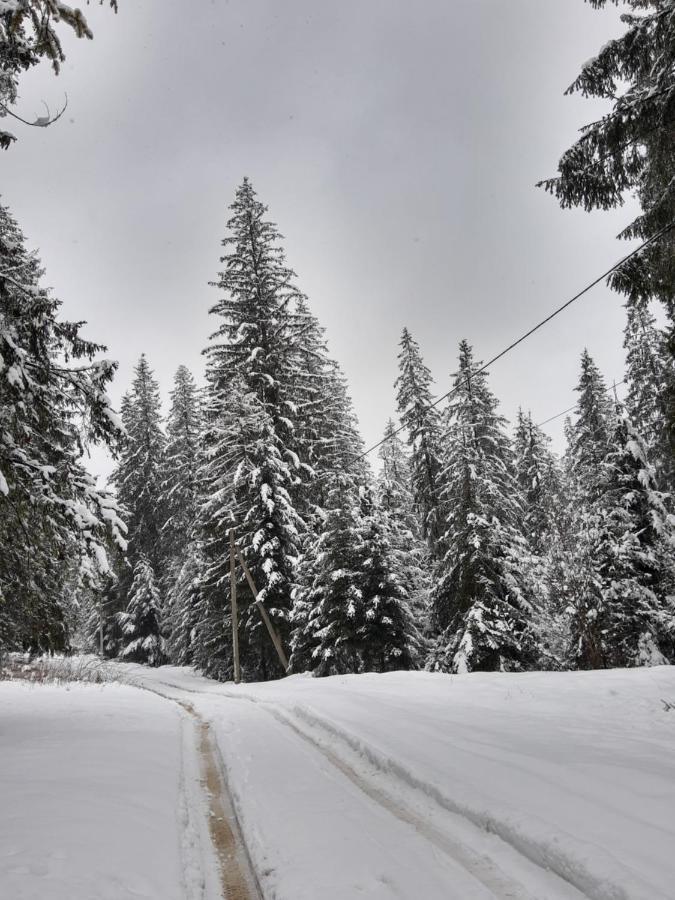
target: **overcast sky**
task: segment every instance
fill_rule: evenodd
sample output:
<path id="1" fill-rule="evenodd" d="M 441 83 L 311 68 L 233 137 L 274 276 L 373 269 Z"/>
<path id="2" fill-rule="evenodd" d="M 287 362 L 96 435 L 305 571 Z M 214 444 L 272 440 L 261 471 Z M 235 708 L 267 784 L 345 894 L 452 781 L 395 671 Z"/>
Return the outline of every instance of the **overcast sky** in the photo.
<path id="1" fill-rule="evenodd" d="M 201 375 L 201 352 L 214 325 L 206 314 L 217 293 L 206 283 L 217 275 L 228 206 L 242 177 L 247 174 L 284 235 L 287 258 L 327 334 L 331 350 L 347 374 L 366 443 L 376 442 L 395 407 L 393 388 L 400 331 L 408 325 L 434 374 L 439 395 L 449 388 L 460 338 L 473 342 L 478 357 L 488 358 L 615 262 L 629 248 L 614 239 L 631 210 L 595 214 L 563 210 L 534 183 L 556 171 L 556 162 L 581 125 L 608 110 L 602 103 L 562 95 L 584 61 L 621 30 L 616 10 L 594 11 L 581 0 L 408 0 L 121 0 L 117 17 L 106 7 L 86 7 L 95 41 L 66 41 L 67 61 L 58 79 L 44 69 L 24 77 L 18 111 L 28 119 L 58 107 L 67 91 L 69 106 L 63 118 L 49 129 L 11 127 L 21 141 L 0 158 L 2 195 L 45 264 L 48 282 L 63 301 L 63 316 L 87 320 L 86 336 L 104 342 L 121 365 L 112 397 L 118 402 L 141 351 L 146 353 L 167 395 L 175 369 L 182 362 Z M 621 300 L 602 285 L 494 367 L 490 382 L 509 418 L 521 403 L 540 422 L 572 404 L 582 346 L 587 346 L 609 380 L 623 378 Z M 560 447 L 561 419 L 547 429 Z"/>

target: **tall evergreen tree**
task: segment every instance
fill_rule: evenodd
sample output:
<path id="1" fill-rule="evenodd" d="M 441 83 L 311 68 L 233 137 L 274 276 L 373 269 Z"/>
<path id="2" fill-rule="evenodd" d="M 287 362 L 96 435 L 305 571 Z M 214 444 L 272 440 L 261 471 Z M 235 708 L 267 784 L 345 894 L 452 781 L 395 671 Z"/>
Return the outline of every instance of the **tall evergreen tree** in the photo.
<path id="1" fill-rule="evenodd" d="M 550 439 L 533 421 L 530 413 L 525 413 L 519 408 L 516 423 L 514 448 L 516 475 L 523 507 L 523 531 L 532 550 L 540 555 L 545 552 L 556 518 L 560 515 L 561 474 L 555 457 L 550 448 Z"/>
<path id="2" fill-rule="evenodd" d="M 353 483 L 346 480 L 340 485 L 335 485 L 331 496 L 323 530 L 309 550 L 301 573 L 304 586 L 296 592 L 291 667 L 294 671 L 310 670 L 319 675 L 326 675 L 413 668 L 418 661 L 420 638 L 411 613 L 410 598 L 403 580 L 397 577 L 385 527 L 378 509 L 372 507 L 369 499 L 356 494 Z"/>
<path id="3" fill-rule="evenodd" d="M 193 377 L 188 369 L 182 365 L 176 370 L 171 398 L 171 404 L 166 427 L 166 447 L 162 457 L 161 488 L 161 499 L 163 519 L 162 534 L 163 551 L 167 564 L 167 574 L 170 584 L 185 560 L 197 511 L 198 494 L 197 475 L 199 440 L 201 425 L 201 414 L 199 393 Z"/>
<path id="4" fill-rule="evenodd" d="M 675 599 L 669 596 L 675 586 L 673 520 L 665 511 L 662 495 L 656 490 L 653 467 L 648 463 L 645 444 L 621 410 L 616 414 L 611 448 L 596 474 L 593 502 L 580 513 L 579 542 L 587 561 L 587 575 L 583 589 L 572 602 L 572 662 L 582 668 L 642 665 L 670 661 L 675 647 Z"/>
<path id="5" fill-rule="evenodd" d="M 571 433 L 571 443 L 568 450 L 572 474 L 582 497 L 586 495 L 587 489 L 593 484 L 594 476 L 610 449 L 612 406 L 603 378 L 595 363 L 585 348 L 581 358 L 581 370 L 579 382 L 576 389 L 579 394 L 575 421 Z"/>
<path id="6" fill-rule="evenodd" d="M 27 251 L 22 231 L 5 206 L 0 207 L 0 645 L 17 649 L 63 650 L 69 641 L 66 601 L 66 588 L 73 583 L 73 570 L 92 584 L 109 571 L 109 539 L 123 548 L 125 530 L 112 495 L 98 487 L 86 470 L 83 459 L 86 442 L 114 447 L 121 432 L 106 392 L 117 365 L 96 357 L 106 348 L 82 339 L 79 324 L 58 319 L 59 303 L 41 283 L 43 273 L 36 255 Z"/>
<path id="7" fill-rule="evenodd" d="M 459 367 L 454 380 L 453 396 L 448 411 L 448 424 L 444 439 L 446 464 L 441 476 L 446 514 L 446 530 L 443 541 L 447 549 L 439 568 L 433 596 L 433 612 L 440 639 L 430 661 L 431 667 L 451 671 L 519 669 L 531 664 L 535 656 L 529 622 L 531 610 L 521 563 L 526 547 L 520 528 L 522 516 L 510 442 L 505 430 L 505 420 L 497 412 L 497 400 L 488 388 L 486 373 L 479 372 L 468 343 L 462 340 L 459 350 Z"/>
<path id="8" fill-rule="evenodd" d="M 130 661 L 144 663 L 151 666 L 158 666 L 166 662 L 165 643 L 162 633 L 162 605 L 151 563 L 146 556 L 141 553 L 134 567 L 133 578 L 126 611 L 119 614 L 119 621 L 123 635 L 120 657 Z"/>
<path id="9" fill-rule="evenodd" d="M 404 327 L 400 343 L 399 364 L 399 375 L 396 382 L 398 410 L 402 424 L 406 427 L 411 451 L 412 490 L 424 537 L 428 542 L 432 553 L 436 556 L 442 556 L 443 550 L 440 542 L 443 531 L 443 513 L 441 504 L 439 479 L 441 467 L 439 447 L 440 417 L 436 408 L 432 406 L 433 398 L 431 389 L 433 381 L 430 371 L 423 362 L 419 347 L 408 330 Z"/>
<path id="10" fill-rule="evenodd" d="M 675 256 L 673 252 L 675 230 L 675 150 L 675 0 L 611 0 L 617 5 L 621 4 L 629 10 L 621 18 L 627 28 L 623 35 L 606 43 L 595 58 L 585 63 L 579 75 L 566 92 L 612 100 L 612 109 L 608 114 L 584 128 L 581 136 L 559 161 L 559 175 L 542 183 L 559 201 L 563 207 L 582 206 L 586 209 L 607 209 L 622 205 L 626 196 L 636 194 L 642 211 L 620 234 L 620 238 L 656 239 L 613 274 L 609 281 L 614 289 L 627 296 L 629 303 L 659 300 L 664 304 L 668 318 L 668 341 L 671 355 L 675 355 Z M 671 443 L 671 453 L 675 454 L 675 380 L 671 366 L 666 397 L 668 437 Z M 608 0 L 588 0 L 597 9 L 607 6 Z"/>
<path id="11" fill-rule="evenodd" d="M 227 527 L 236 522 L 239 544 L 270 616 L 284 643 L 289 643 L 291 597 L 304 523 L 296 508 L 302 505 L 303 479 L 308 471 L 299 454 L 306 450 L 306 429 L 301 427 L 297 400 L 306 374 L 301 368 L 303 337 L 310 323 L 304 297 L 294 285 L 294 273 L 287 267 L 276 226 L 266 219 L 266 209 L 257 199 L 249 180 L 245 179 L 236 192 L 224 245 L 223 269 L 216 284 L 222 295 L 211 310 L 220 323 L 207 348 L 207 432 L 204 467 L 201 478 L 208 499 L 218 490 L 229 497 L 227 506 L 215 508 L 212 502 L 206 503 L 204 527 L 208 536 L 204 547 L 207 560 L 211 560 L 203 586 L 205 605 L 214 611 L 220 601 L 213 592 L 219 588 L 219 561 L 212 551 L 227 540 Z M 267 678 L 281 674 L 275 652 L 260 624 L 257 612 L 253 607 L 243 623 L 249 634 L 248 677 Z M 219 649 L 220 676 L 231 668 L 226 641 Z M 204 645 L 217 638 L 201 630 Z M 242 603 L 246 608 L 247 588 L 242 588 Z"/>
<path id="12" fill-rule="evenodd" d="M 428 547 L 422 539 L 420 522 L 415 510 L 414 498 L 412 493 L 410 460 L 398 435 L 393 421 L 389 419 L 385 429 L 384 440 L 379 451 L 381 467 L 377 482 L 377 501 L 380 508 L 381 523 L 386 532 L 393 566 L 410 599 L 410 606 L 417 626 L 423 634 L 429 630 L 429 604 L 431 561 Z"/>
<path id="13" fill-rule="evenodd" d="M 132 570 L 142 555 L 146 557 L 154 573 L 162 572 L 164 559 L 161 534 L 164 523 L 161 484 L 166 442 L 161 423 L 161 408 L 158 384 L 144 354 L 135 367 L 131 391 L 123 398 L 121 414 L 126 431 L 126 439 L 112 477 L 119 500 L 128 513 L 128 557 Z M 128 586 L 129 578 L 125 575 L 122 580 L 124 594 Z"/>
<path id="14" fill-rule="evenodd" d="M 624 346 L 626 353 L 626 381 L 628 389 L 625 401 L 628 415 L 644 439 L 655 468 L 658 482 L 667 490 L 675 491 L 675 456 L 669 442 L 666 419 L 667 401 L 667 386 L 672 374 L 672 362 L 666 352 L 664 334 L 657 328 L 655 319 L 646 302 L 634 301 L 626 304 L 627 318 L 624 336 Z"/>

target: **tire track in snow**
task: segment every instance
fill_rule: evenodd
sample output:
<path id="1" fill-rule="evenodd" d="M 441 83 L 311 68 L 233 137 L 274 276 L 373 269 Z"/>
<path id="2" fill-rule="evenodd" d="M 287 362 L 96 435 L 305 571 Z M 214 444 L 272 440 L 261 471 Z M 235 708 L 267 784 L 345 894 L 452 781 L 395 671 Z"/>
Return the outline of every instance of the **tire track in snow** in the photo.
<path id="1" fill-rule="evenodd" d="M 134 680 L 133 684 L 178 705 L 190 718 L 196 727 L 198 737 L 196 750 L 199 761 L 200 781 L 207 801 L 209 834 L 218 864 L 221 896 L 225 900 L 262 900 L 262 894 L 244 842 L 208 722 L 201 717 L 192 704 L 155 689 L 140 681 Z M 187 803 L 184 784 L 184 776 L 181 772 L 182 805 Z M 194 896 L 194 889 L 186 885 L 189 900 Z M 157 683 L 175 690 L 182 690 L 163 681 Z M 184 836 L 184 841 L 193 845 L 193 836 Z M 181 817 L 186 820 L 184 809 Z"/>
<path id="2" fill-rule="evenodd" d="M 418 794 L 428 809 L 415 811 L 414 801 L 407 804 L 380 783 L 385 773 L 374 758 L 369 759 L 376 771 L 371 774 L 358 769 L 363 758 L 349 761 L 316 735 L 317 728 L 323 730 L 334 740 L 341 740 L 355 756 L 359 756 L 360 748 L 352 747 L 339 730 L 318 718 L 303 720 L 302 709 L 295 709 L 295 716 L 280 711 L 277 707 L 250 694 L 208 691 L 188 688 L 166 682 L 157 682 L 172 690 L 189 694 L 245 701 L 264 711 L 308 744 L 364 794 L 386 811 L 413 829 L 482 884 L 499 900 L 584 900 L 588 900 L 587 895 L 564 878 L 530 857 L 495 832 L 473 821 L 460 810 L 448 809 L 431 796 L 390 768 L 386 774 L 394 776 L 405 794 Z M 493 842 L 491 849 L 514 857 L 520 878 L 503 870 L 515 867 L 498 863 L 485 851 L 474 849 L 464 835 L 457 837 L 451 833 L 447 816 L 459 817 L 466 828 L 475 831 L 474 841 L 478 843 Z M 444 828 L 430 821 L 428 808 L 430 799 L 446 819 Z M 529 890 L 525 883 L 535 881 L 534 887 Z M 542 879 L 549 883 L 542 888 Z"/>
<path id="3" fill-rule="evenodd" d="M 518 866 L 522 872 L 522 879 L 512 875 L 486 853 L 472 848 L 464 837 L 458 838 L 450 833 L 450 829 L 437 826 L 428 817 L 428 812 L 416 811 L 376 781 L 376 776 L 384 774 L 374 762 L 376 773 L 366 774 L 349 761 L 337 754 L 314 734 L 302 727 L 302 720 L 294 718 L 251 695 L 227 694 L 228 699 L 241 699 L 252 703 L 266 712 L 316 750 L 368 797 L 402 822 L 412 827 L 435 847 L 461 866 L 500 900 L 585 900 L 589 900 L 588 895 L 552 870 L 532 859 L 496 833 L 482 828 L 460 812 L 440 807 L 442 813 L 462 818 L 469 829 L 475 829 L 481 841 L 493 839 L 502 843 L 505 852 L 516 856 Z M 396 776 L 405 793 L 419 792 L 412 784 Z M 545 893 L 540 893 L 542 877 L 549 882 Z M 338 730 L 326 729 L 332 737 L 341 737 Z M 540 882 L 530 889 L 523 882 L 535 880 Z M 422 798 L 428 807 L 428 800 L 437 801 L 425 793 Z M 322 723 L 317 720 L 313 724 L 322 728 Z"/>

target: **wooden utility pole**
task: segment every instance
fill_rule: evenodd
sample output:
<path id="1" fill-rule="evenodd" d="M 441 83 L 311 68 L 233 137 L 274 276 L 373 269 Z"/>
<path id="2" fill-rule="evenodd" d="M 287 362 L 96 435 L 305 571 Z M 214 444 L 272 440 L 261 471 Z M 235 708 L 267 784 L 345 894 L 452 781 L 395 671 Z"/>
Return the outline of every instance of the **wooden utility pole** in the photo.
<path id="1" fill-rule="evenodd" d="M 99 595 L 99 632 L 100 654 L 102 660 L 104 656 L 104 633 L 103 610 L 103 602 L 102 597 L 103 596 Z"/>
<path id="2" fill-rule="evenodd" d="M 240 684 L 240 667 L 239 652 L 238 629 L 238 615 L 235 553 L 234 529 L 230 529 L 229 535 L 230 539 L 230 578 L 231 600 L 232 640 L 234 672 L 234 680 L 235 684 Z"/>
<path id="3" fill-rule="evenodd" d="M 254 597 L 256 604 L 273 643 L 283 668 L 287 673 L 289 665 L 281 641 L 280 637 L 273 625 L 263 604 L 258 597 L 258 592 L 250 572 L 245 562 L 240 549 L 237 546 L 237 554 L 248 583 Z"/>

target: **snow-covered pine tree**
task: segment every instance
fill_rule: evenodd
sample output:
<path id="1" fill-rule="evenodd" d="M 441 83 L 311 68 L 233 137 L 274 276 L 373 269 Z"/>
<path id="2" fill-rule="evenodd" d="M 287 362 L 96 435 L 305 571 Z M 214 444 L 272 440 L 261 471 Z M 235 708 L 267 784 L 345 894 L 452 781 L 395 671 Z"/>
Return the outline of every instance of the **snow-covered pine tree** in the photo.
<path id="1" fill-rule="evenodd" d="M 550 448 L 550 438 L 533 421 L 530 413 L 525 414 L 520 408 L 517 414 L 514 445 L 515 467 L 523 508 L 522 528 L 525 536 L 533 552 L 539 555 L 544 554 L 555 522 L 560 513 L 561 473 L 556 459 Z"/>
<path id="2" fill-rule="evenodd" d="M 597 56 L 584 64 L 580 74 L 566 92 L 612 100 L 613 106 L 609 113 L 584 128 L 581 136 L 559 161 L 559 175 L 542 183 L 559 201 L 563 207 L 582 206 L 587 210 L 619 207 L 627 195 L 637 195 L 642 211 L 620 234 L 621 238 L 646 240 L 654 237 L 653 242 L 614 273 L 610 280 L 612 287 L 633 302 L 657 299 L 664 304 L 669 321 L 668 340 L 671 355 L 675 355 L 675 258 L 673 251 L 675 220 L 675 182 L 673 176 L 675 137 L 675 0 L 611 0 L 628 8 L 622 19 L 627 28 L 623 35 L 604 44 Z M 671 367 L 667 395 L 667 424 L 671 453 L 675 456 L 675 380 Z M 604 8 L 609 0 L 589 0 L 595 8 Z"/>
<path id="3" fill-rule="evenodd" d="M 202 585 L 206 606 L 214 612 L 222 601 L 223 584 L 214 548 L 225 545 L 230 524 L 237 525 L 237 539 L 270 617 L 286 645 L 290 636 L 291 595 L 304 524 L 296 508 L 308 505 L 302 495 L 308 463 L 298 455 L 306 452 L 308 439 L 307 416 L 299 416 L 298 399 L 307 399 L 308 374 L 303 368 L 305 334 L 314 326 L 303 296 L 294 285 L 294 274 L 286 265 L 277 227 L 266 218 L 266 209 L 257 199 L 250 182 L 246 178 L 236 192 L 224 245 L 223 269 L 216 284 L 222 295 L 210 311 L 220 319 L 207 350 L 208 436 L 201 479 L 207 500 L 217 490 L 230 497 L 220 509 L 208 502 L 205 508 L 207 537 L 204 548 L 209 569 Z M 242 627 L 247 635 L 241 646 L 243 667 L 248 666 L 245 677 L 263 679 L 281 675 L 277 657 L 254 608 L 243 614 Z M 220 678 L 231 670 L 227 640 L 218 641 L 214 632 L 200 629 L 204 645 L 219 642 Z M 246 610 L 247 588 L 242 588 L 242 604 Z"/>
<path id="4" fill-rule="evenodd" d="M 516 475 L 523 509 L 522 528 L 530 553 L 528 558 L 523 560 L 529 582 L 529 595 L 534 598 L 532 624 L 539 653 L 538 666 L 546 669 L 563 667 L 569 643 L 568 621 L 565 611 L 567 578 L 574 545 L 571 528 L 572 514 L 565 473 L 558 460 L 550 449 L 550 440 L 532 420 L 531 414 L 518 409 L 514 445 Z"/>
<path id="5" fill-rule="evenodd" d="M 141 552 L 134 567 L 133 578 L 126 611 L 119 614 L 118 619 L 123 635 L 120 657 L 129 661 L 142 663 L 152 666 L 159 666 L 166 662 L 165 643 L 162 631 L 162 606 L 153 568 L 148 558 Z"/>
<path id="6" fill-rule="evenodd" d="M 176 370 L 171 398 L 171 404 L 166 426 L 166 446 L 162 458 L 161 486 L 162 528 L 162 543 L 166 569 L 163 580 L 169 588 L 185 562 L 197 511 L 197 461 L 201 423 L 201 413 L 199 393 L 192 374 L 182 365 Z"/>
<path id="7" fill-rule="evenodd" d="M 592 504 L 580 513 L 579 541 L 588 562 L 585 589 L 574 598 L 571 617 L 572 639 L 571 654 L 573 663 L 580 668 L 647 665 L 672 661 L 675 648 L 675 597 L 669 596 L 675 588 L 675 520 L 666 513 L 662 496 L 657 490 L 652 466 L 648 462 L 645 444 L 626 416 L 618 408 L 609 452 L 597 472 Z"/>
<path id="8" fill-rule="evenodd" d="M 426 623 L 417 621 L 419 610 L 414 608 L 413 588 L 418 587 L 413 584 L 409 568 L 402 564 L 401 554 L 391 544 L 392 535 L 398 540 L 398 533 L 387 516 L 374 504 L 362 525 L 363 548 L 366 554 L 362 564 L 362 600 L 364 607 L 362 670 L 379 672 L 417 668 L 420 662 L 421 638 L 418 626 L 424 627 Z"/>
<path id="9" fill-rule="evenodd" d="M 428 548 L 422 538 L 419 518 L 416 514 L 412 491 L 410 459 L 398 434 L 394 422 L 389 418 L 385 429 L 384 440 L 379 451 L 381 467 L 377 480 L 377 503 L 380 509 L 380 516 L 387 535 L 392 563 L 410 599 L 410 605 L 417 628 L 425 635 L 429 629 L 429 599 L 432 564 Z"/>
<path id="10" fill-rule="evenodd" d="M 167 653 L 171 661 L 177 665 L 192 665 L 194 661 L 194 648 L 202 613 L 204 609 L 201 592 L 201 578 L 205 570 L 205 566 L 199 541 L 194 538 L 185 549 L 182 565 L 173 579 L 166 596 L 166 614 L 165 619 L 167 639 Z"/>
<path id="11" fill-rule="evenodd" d="M 294 477 L 288 461 L 283 457 L 271 417 L 254 391 L 247 391 L 245 381 L 233 374 L 227 383 L 220 379 L 216 358 L 211 358 L 207 372 L 207 425 L 204 436 L 203 462 L 200 466 L 200 487 L 202 498 L 197 524 L 205 564 L 200 583 L 200 606 L 194 646 L 194 662 L 207 674 L 224 680 L 233 677 L 229 597 L 229 531 L 234 525 L 237 539 L 269 615 L 285 646 L 289 645 L 291 598 L 302 523 L 292 504 L 289 489 Z M 283 675 L 278 659 L 243 576 L 239 571 L 240 655 L 244 680 L 265 680 Z"/>
<path id="12" fill-rule="evenodd" d="M 580 377 L 576 390 L 579 395 L 576 412 L 576 418 L 571 431 L 571 441 L 568 451 L 572 476 L 576 483 L 576 502 L 581 503 L 588 498 L 588 492 L 595 483 L 595 477 L 611 446 L 611 432 L 612 406 L 603 377 L 587 350 L 585 348 L 581 357 L 581 370 Z"/>
<path id="13" fill-rule="evenodd" d="M 527 579 L 521 565 L 528 550 L 521 530 L 522 510 L 519 501 L 511 445 L 505 430 L 506 420 L 497 413 L 498 402 L 489 389 L 486 374 L 479 372 L 470 345 L 462 340 L 459 350 L 459 367 L 454 379 L 453 395 L 447 413 L 447 428 L 444 435 L 445 465 L 441 478 L 446 515 L 446 529 L 443 540 L 447 552 L 438 567 L 437 582 L 432 595 L 433 614 L 440 637 L 429 662 L 430 668 L 458 672 L 477 670 L 518 670 L 532 665 L 535 655 L 530 625 L 531 607 L 527 592 Z"/>
<path id="14" fill-rule="evenodd" d="M 125 527 L 118 516 L 116 503 L 108 492 L 97 487 L 82 461 L 86 442 L 114 445 L 122 433 L 105 391 L 117 368 L 113 362 L 95 359 L 106 348 L 84 340 L 79 333 L 79 324 L 58 320 L 59 303 L 40 283 L 43 273 L 36 255 L 27 251 L 22 231 L 5 206 L 0 205 L 0 548 L 0 644 L 13 649 L 58 650 L 68 646 L 68 629 L 63 602 L 65 586 L 71 583 L 73 566 L 90 584 L 109 571 L 108 539 L 123 547 Z"/>
<path id="15" fill-rule="evenodd" d="M 156 577 L 164 572 L 164 558 L 162 542 L 162 529 L 165 521 L 163 508 L 161 485 L 166 439 L 161 426 L 161 405 L 158 385 L 144 353 L 135 368 L 131 390 L 124 396 L 121 410 L 122 420 L 126 430 L 126 438 L 111 479 L 116 488 L 118 497 L 128 516 L 128 559 L 133 571 L 141 556 L 146 557 Z M 123 600 L 126 606 L 126 593 L 129 587 L 129 577 L 125 569 L 120 573 Z"/>
<path id="16" fill-rule="evenodd" d="M 627 319 L 624 334 L 624 346 L 626 353 L 626 381 L 628 388 L 625 400 L 626 408 L 630 420 L 642 436 L 655 469 L 658 483 L 664 490 L 675 491 L 675 457 L 668 438 L 666 421 L 667 385 L 672 376 L 672 361 L 667 354 L 664 335 L 657 327 L 655 318 L 645 301 L 633 300 L 626 303 Z"/>
<path id="17" fill-rule="evenodd" d="M 407 431 L 411 454 L 412 488 L 417 512 L 420 518 L 423 537 L 427 540 L 432 554 L 440 559 L 445 551 L 440 539 L 444 530 L 442 504 L 440 498 L 441 485 L 439 481 L 441 466 L 439 446 L 440 427 L 440 416 L 433 404 L 432 386 L 433 381 L 430 371 L 423 362 L 419 346 L 405 327 L 400 341 L 399 366 L 399 375 L 396 381 L 398 412 Z"/>
<path id="18" fill-rule="evenodd" d="M 396 573 L 396 562 L 391 549 L 381 511 L 357 488 L 352 480 L 346 478 L 333 484 L 322 532 L 308 550 L 301 568 L 302 587 L 296 592 L 291 667 L 293 671 L 312 671 L 317 675 L 326 675 L 413 668 L 418 663 L 420 638 L 411 613 L 409 592 L 403 580 Z"/>

